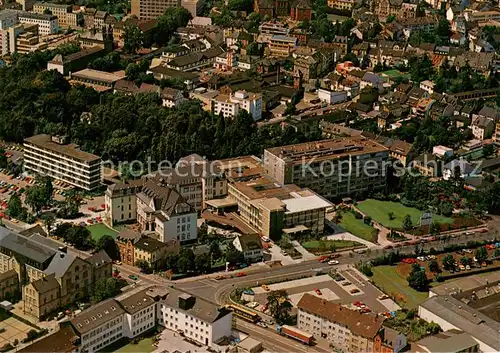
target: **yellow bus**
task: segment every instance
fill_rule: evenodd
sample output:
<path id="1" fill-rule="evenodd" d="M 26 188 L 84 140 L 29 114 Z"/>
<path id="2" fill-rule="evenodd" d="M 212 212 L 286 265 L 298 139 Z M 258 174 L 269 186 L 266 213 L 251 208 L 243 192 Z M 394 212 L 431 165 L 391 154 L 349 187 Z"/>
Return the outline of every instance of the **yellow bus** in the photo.
<path id="1" fill-rule="evenodd" d="M 234 315 L 235 315 L 240 318 L 249 322 L 255 323 L 261 320 L 261 318 L 258 314 L 251 311 L 241 306 L 232 304 L 229 304 L 225 307 L 233 311 Z"/>

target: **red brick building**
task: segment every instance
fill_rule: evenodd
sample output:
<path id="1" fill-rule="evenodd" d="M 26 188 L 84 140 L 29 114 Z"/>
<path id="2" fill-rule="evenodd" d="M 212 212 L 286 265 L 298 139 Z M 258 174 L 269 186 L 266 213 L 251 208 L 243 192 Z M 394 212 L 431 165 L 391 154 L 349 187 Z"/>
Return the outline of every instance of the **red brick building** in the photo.
<path id="1" fill-rule="evenodd" d="M 254 12 L 258 12 L 262 18 L 267 14 L 270 18 L 279 17 L 289 17 L 293 20 L 298 21 L 306 20 L 310 21 L 312 16 L 312 9 L 310 0 L 254 0 Z"/>

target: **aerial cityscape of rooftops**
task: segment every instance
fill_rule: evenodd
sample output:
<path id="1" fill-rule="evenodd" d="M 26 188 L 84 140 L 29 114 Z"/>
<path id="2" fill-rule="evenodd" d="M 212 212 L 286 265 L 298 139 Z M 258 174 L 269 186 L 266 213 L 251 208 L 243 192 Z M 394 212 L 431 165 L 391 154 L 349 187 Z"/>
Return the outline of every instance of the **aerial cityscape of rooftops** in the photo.
<path id="1" fill-rule="evenodd" d="M 0 352 L 94 353 L 291 352 L 304 353 L 427 353 L 500 352 L 500 2 L 485 0 L 0 0 Z"/>

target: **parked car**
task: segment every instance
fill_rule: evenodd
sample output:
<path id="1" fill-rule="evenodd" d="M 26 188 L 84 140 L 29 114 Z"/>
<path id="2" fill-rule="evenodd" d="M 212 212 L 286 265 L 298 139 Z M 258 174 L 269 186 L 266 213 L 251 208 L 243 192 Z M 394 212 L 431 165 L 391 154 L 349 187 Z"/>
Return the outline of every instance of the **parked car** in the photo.
<path id="1" fill-rule="evenodd" d="M 261 327 L 263 328 L 267 328 L 267 327 L 266 323 L 265 323 L 261 321 L 260 321 L 256 323 L 256 325 Z"/>
<path id="2" fill-rule="evenodd" d="M 328 265 L 338 265 L 339 263 L 339 261 L 335 260 L 330 260 L 329 262 L 328 260 Z"/>
<path id="3" fill-rule="evenodd" d="M 137 276 L 132 274 L 133 275 L 129 275 L 129 279 L 131 279 L 135 281 L 139 279 L 138 278 Z"/>
<path id="4" fill-rule="evenodd" d="M 346 286 L 351 285 L 351 282 L 347 281 L 345 282 L 344 283 L 343 281 L 342 286 Z"/>
<path id="5" fill-rule="evenodd" d="M 268 285 L 264 284 L 260 286 L 262 287 L 261 288 L 265 290 L 266 291 L 270 291 L 270 289 Z"/>
<path id="6" fill-rule="evenodd" d="M 320 289 L 316 288 L 315 290 L 314 288 L 315 293 L 318 295 L 322 295 L 322 293 Z"/>
<path id="7" fill-rule="evenodd" d="M 381 300 L 389 299 L 389 296 L 385 294 L 382 294 L 378 296 L 378 299 Z"/>
<path id="8" fill-rule="evenodd" d="M 242 277 L 246 276 L 246 273 L 244 272 L 240 272 L 236 274 L 236 277 Z"/>
<path id="9" fill-rule="evenodd" d="M 350 291 L 351 294 L 355 294 L 360 292 L 360 290 L 356 288 L 352 289 Z"/>

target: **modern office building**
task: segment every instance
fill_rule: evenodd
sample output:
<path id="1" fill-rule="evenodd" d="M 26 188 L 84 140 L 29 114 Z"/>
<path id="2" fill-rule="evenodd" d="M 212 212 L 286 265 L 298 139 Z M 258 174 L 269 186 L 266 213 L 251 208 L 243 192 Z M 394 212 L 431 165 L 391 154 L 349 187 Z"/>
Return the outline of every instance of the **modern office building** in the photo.
<path id="1" fill-rule="evenodd" d="M 137 16 L 141 20 L 147 20 L 156 19 L 164 14 L 165 10 L 170 7 L 181 7 L 181 0 L 131 0 L 131 14 Z"/>
<path id="2" fill-rule="evenodd" d="M 374 141 L 361 137 L 353 137 L 343 139 L 319 141 L 272 148 L 264 150 L 264 167 L 266 174 L 274 178 L 281 184 L 295 184 L 301 187 L 310 189 L 327 198 L 336 198 L 375 189 L 379 189 L 385 186 L 387 162 L 389 155 L 389 150 L 385 147 Z"/>
<path id="3" fill-rule="evenodd" d="M 24 167 L 30 172 L 44 174 L 66 183 L 85 190 L 91 190 L 95 189 L 101 185 L 101 157 L 94 155 L 80 150 L 76 144 L 67 144 L 63 137 L 52 136 L 41 134 L 25 139 L 24 144 Z"/>

